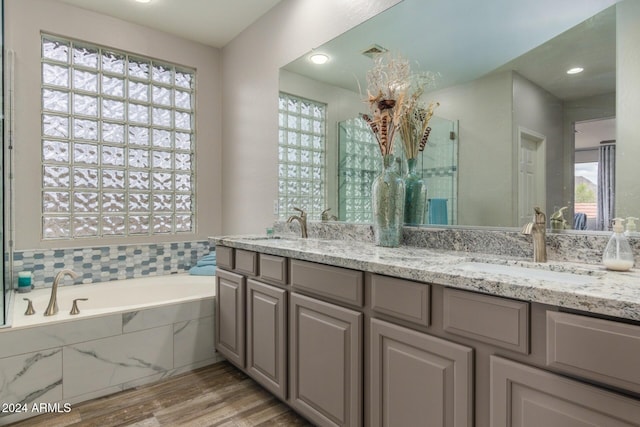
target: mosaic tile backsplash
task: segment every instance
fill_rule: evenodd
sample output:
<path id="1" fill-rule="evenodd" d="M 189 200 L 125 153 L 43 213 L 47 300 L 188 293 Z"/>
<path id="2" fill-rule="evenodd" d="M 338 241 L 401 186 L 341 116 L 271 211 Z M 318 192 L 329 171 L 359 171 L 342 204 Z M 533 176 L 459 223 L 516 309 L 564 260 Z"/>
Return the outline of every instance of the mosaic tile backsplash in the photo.
<path id="1" fill-rule="evenodd" d="M 139 277 L 161 275 L 185 272 L 195 265 L 198 259 L 207 254 L 210 250 L 208 241 L 194 241 L 139 245 L 119 245 L 99 247 L 14 251 L 13 273 L 14 281 L 17 282 L 17 273 L 21 271 L 31 271 L 33 275 L 33 286 L 38 287 L 51 286 L 56 273 L 65 268 L 72 269 L 80 275 L 81 279 L 77 279 L 75 283 L 90 283 Z M 13 287 L 17 287 L 17 283 L 13 283 Z"/>

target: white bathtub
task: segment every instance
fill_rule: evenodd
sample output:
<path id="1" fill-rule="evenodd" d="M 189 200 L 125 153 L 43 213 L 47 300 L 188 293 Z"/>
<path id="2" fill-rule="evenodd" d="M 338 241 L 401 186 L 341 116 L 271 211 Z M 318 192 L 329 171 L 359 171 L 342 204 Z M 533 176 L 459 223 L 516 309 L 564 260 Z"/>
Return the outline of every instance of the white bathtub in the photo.
<path id="1" fill-rule="evenodd" d="M 58 290 L 59 313 L 52 316 L 43 316 L 49 300 L 51 288 L 38 289 L 26 294 L 12 293 L 12 326 L 0 329 L 0 402 L 22 403 L 31 408 L 34 403 L 76 403 L 146 384 L 221 361 L 214 348 L 214 308 L 215 278 L 211 276 L 193 276 L 182 274 L 103 282 L 94 284 L 61 286 Z M 37 415 L 33 412 L 20 413 L 0 413 L 0 425 Z M 24 316 L 27 305 L 23 297 L 33 299 L 36 315 Z M 74 298 L 90 298 L 79 302 L 80 315 L 69 315 Z"/>
<path id="2" fill-rule="evenodd" d="M 9 318 L 11 328 L 16 328 L 46 324 L 53 322 L 73 320 L 111 313 L 116 313 L 151 307 L 155 307 L 187 301 L 213 297 L 215 293 L 215 276 L 194 276 L 186 274 L 174 274 L 87 284 L 59 286 L 57 291 L 58 313 L 52 316 L 43 316 L 51 296 L 51 288 L 44 288 L 36 289 L 28 293 L 20 293 L 14 292 L 12 308 Z M 80 313 L 76 315 L 70 315 L 73 299 L 88 298 L 88 301 L 78 301 Z M 28 304 L 22 298 L 31 298 L 36 313 L 32 315 L 24 315 Z"/>

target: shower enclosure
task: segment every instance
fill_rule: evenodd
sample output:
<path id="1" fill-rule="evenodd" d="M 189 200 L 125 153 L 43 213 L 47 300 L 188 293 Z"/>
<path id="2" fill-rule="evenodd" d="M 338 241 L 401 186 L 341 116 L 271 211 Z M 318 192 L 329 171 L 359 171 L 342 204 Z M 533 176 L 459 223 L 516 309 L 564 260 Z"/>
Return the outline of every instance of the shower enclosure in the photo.
<path id="1" fill-rule="evenodd" d="M 373 180 L 382 168 L 380 151 L 378 145 L 367 124 L 361 118 L 357 117 L 343 121 L 338 124 L 339 156 L 338 167 L 339 209 L 338 216 L 341 221 L 365 223 L 372 222 L 371 199 L 371 187 Z M 458 146 L 458 122 L 434 116 L 430 122 L 431 131 L 426 149 L 418 156 L 417 170 L 427 182 L 427 196 L 431 210 L 425 217 L 423 224 L 432 224 L 453 225 L 457 224 Z M 394 153 L 398 159 L 398 167 L 403 176 L 406 172 L 406 164 L 401 142 L 398 138 L 394 143 Z"/>

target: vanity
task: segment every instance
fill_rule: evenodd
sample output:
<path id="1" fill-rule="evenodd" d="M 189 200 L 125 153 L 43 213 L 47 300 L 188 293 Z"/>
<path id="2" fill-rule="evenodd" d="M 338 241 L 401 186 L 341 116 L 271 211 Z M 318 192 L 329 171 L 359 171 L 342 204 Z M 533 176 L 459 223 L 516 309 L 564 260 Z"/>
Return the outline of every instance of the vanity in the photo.
<path id="1" fill-rule="evenodd" d="M 438 426 L 585 425 L 624 426 L 640 424 L 640 273 L 612 273 L 582 264 L 560 263 L 536 264 L 465 252 L 443 251 L 416 247 L 384 248 L 357 241 L 239 236 L 214 238 L 218 262 L 216 282 L 216 349 L 227 359 L 317 426 Z"/>

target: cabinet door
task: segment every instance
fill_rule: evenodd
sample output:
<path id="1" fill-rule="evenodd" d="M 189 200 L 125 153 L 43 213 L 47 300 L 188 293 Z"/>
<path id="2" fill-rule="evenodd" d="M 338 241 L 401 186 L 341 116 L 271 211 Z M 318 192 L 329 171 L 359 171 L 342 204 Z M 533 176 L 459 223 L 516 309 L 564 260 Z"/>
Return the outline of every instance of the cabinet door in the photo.
<path id="1" fill-rule="evenodd" d="M 223 356 L 240 368 L 244 368 L 245 360 L 245 279 L 243 276 L 225 271 L 220 269 L 216 272 L 215 325 L 215 347 Z"/>
<path id="2" fill-rule="evenodd" d="M 369 409 L 371 426 L 448 426 L 457 427 L 473 425 L 473 349 L 406 328 L 375 319 L 371 319 L 370 368 L 371 399 Z"/>
<path id="3" fill-rule="evenodd" d="M 360 426 L 362 422 L 362 314 L 348 309 L 297 294 L 291 292 L 290 306 L 290 405 L 315 424 L 323 426 Z"/>
<path id="4" fill-rule="evenodd" d="M 491 356 L 491 427 L 519 427 L 534 426 L 557 427 L 619 427 L 640 426 L 640 401 L 538 369 L 494 356 Z"/>
<path id="5" fill-rule="evenodd" d="M 286 399 L 286 291 L 281 289 L 249 279 L 247 283 L 247 373 L 271 392 L 282 399 Z"/>

